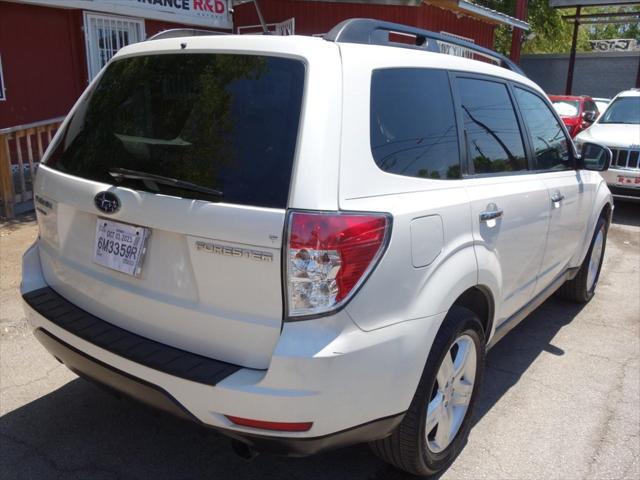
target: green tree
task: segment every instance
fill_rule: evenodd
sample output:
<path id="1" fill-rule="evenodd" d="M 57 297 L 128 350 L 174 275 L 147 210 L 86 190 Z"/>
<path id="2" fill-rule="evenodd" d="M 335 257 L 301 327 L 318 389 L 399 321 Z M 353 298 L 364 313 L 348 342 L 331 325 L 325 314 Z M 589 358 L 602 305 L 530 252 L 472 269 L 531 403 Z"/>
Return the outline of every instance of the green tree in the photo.
<path id="1" fill-rule="evenodd" d="M 549 6 L 548 0 L 529 0 L 527 20 L 531 27 L 532 38 L 526 40 L 523 46 L 523 53 L 568 53 L 571 47 L 573 24 L 563 20 L 562 16 L 575 14 L 576 8 L 560 9 L 555 9 Z M 591 51 L 589 40 L 612 38 L 633 38 L 640 39 L 640 23 L 631 21 L 626 24 L 614 24 L 582 25 L 579 30 L 577 46 L 577 51 Z M 509 27 L 501 26 L 496 29 L 494 48 L 499 51 L 508 55 L 511 45 L 511 31 Z M 514 16 L 516 0 L 475 0 L 480 4 L 496 10 Z M 624 7 L 591 7 L 582 9 L 582 14 L 596 13 L 640 11 L 640 6 L 626 6 Z"/>
<path id="2" fill-rule="evenodd" d="M 618 38 L 635 39 L 640 41 L 640 22 L 636 21 L 630 21 L 629 23 L 619 24 L 600 24 L 586 25 L 582 27 L 586 32 L 589 40 L 612 39 Z M 640 4 L 633 6 L 609 7 L 591 7 L 583 9 L 583 13 L 621 13 L 640 12 Z"/>

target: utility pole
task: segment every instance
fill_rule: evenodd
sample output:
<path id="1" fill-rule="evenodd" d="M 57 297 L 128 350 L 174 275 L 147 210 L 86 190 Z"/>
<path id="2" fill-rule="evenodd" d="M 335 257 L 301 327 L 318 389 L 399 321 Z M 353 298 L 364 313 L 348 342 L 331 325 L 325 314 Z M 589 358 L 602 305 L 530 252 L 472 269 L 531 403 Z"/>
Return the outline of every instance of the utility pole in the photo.
<path id="1" fill-rule="evenodd" d="M 568 70 L 566 87 L 565 90 L 565 95 L 571 95 L 572 93 L 573 79 L 575 63 L 578 33 L 580 22 L 581 6 L 578 5 L 576 8 L 576 12 L 574 21 L 574 25 L 572 41 Z"/>
<path id="2" fill-rule="evenodd" d="M 522 29 L 513 27 L 510 55 L 511 60 L 516 64 L 520 63 L 521 52 L 523 33 Z M 528 0 L 517 0 L 516 5 L 515 17 L 526 22 L 528 4 Z"/>

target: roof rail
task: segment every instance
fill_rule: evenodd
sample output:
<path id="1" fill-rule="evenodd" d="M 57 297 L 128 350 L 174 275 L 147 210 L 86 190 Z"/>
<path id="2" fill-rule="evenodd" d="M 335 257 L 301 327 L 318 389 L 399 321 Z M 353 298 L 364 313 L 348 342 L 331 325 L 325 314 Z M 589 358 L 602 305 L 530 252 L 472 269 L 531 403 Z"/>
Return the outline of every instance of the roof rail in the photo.
<path id="1" fill-rule="evenodd" d="M 180 28 L 178 29 L 172 29 L 164 30 L 159 32 L 147 39 L 149 41 L 164 39 L 197 36 L 224 35 L 229 35 L 226 33 L 222 32 L 188 28 Z"/>
<path id="2" fill-rule="evenodd" d="M 418 28 L 390 22 L 364 18 L 353 18 L 341 22 L 324 36 L 325 40 L 336 42 L 380 45 L 423 50 L 438 53 L 442 53 L 438 44 L 440 42 L 461 47 L 493 60 L 500 66 L 525 76 L 521 68 L 505 56 L 492 50 L 458 38 Z M 415 37 L 415 45 L 390 41 L 388 33 L 393 33 Z"/>

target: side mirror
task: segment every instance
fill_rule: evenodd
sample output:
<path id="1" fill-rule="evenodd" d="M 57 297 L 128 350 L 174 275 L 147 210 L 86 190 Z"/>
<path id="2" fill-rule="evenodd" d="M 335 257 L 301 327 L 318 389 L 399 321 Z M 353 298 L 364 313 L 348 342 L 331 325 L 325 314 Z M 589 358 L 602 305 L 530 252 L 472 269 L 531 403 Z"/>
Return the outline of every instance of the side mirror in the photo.
<path id="1" fill-rule="evenodd" d="M 582 146 L 579 159 L 579 168 L 594 171 L 606 171 L 610 166 L 613 156 L 611 151 L 608 147 L 594 143 L 584 143 Z"/>
<path id="2" fill-rule="evenodd" d="M 594 111 L 585 111 L 582 116 L 584 122 L 591 124 L 592 123 L 596 120 L 596 112 Z"/>

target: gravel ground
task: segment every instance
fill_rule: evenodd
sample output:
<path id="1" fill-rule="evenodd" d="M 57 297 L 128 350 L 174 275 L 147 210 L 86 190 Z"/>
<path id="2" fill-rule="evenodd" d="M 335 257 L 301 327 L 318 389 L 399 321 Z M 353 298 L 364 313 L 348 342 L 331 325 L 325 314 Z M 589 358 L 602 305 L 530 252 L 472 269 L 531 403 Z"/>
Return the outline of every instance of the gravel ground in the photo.
<path id="1" fill-rule="evenodd" d="M 603 272 L 596 297 L 584 308 L 551 297 L 488 354 L 488 368 L 472 432 L 466 448 L 441 479 L 639 479 L 640 471 L 640 205 L 619 204 L 609 238 Z M 178 478 L 243 479 L 401 479 L 409 478 L 376 459 L 364 444 L 297 460 L 262 455 L 248 463 L 233 454 L 226 439 L 215 432 L 152 411 L 131 401 L 117 399 L 72 374 L 47 354 L 29 332 L 19 300 L 20 256 L 38 234 L 32 217 L 24 217 L 14 222 L 0 224 L 0 477 L 5 480 L 17 478 L 52 479 Z"/>

